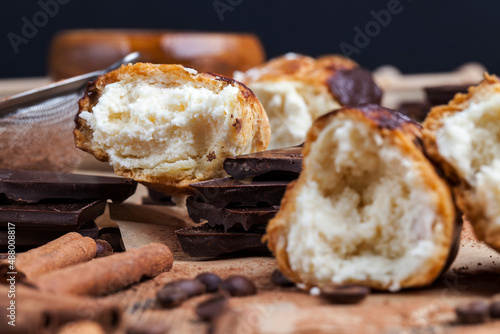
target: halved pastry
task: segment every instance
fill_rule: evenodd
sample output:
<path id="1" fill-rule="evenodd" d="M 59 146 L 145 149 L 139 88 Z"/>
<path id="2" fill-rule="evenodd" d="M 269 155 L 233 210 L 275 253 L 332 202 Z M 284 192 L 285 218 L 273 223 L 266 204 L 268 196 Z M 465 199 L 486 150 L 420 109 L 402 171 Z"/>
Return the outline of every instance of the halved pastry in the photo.
<path id="1" fill-rule="evenodd" d="M 334 109 L 347 105 L 357 105 L 369 103 L 380 103 L 381 91 L 374 82 L 370 72 L 360 67 L 351 59 L 338 55 L 323 56 L 317 59 L 302 55 L 291 53 L 272 59 L 245 72 L 236 72 L 233 78 L 242 82 L 253 90 L 263 105 L 270 119 L 272 134 L 270 149 L 297 145 L 302 143 L 309 128 L 314 120 L 320 116 Z"/>
<path id="2" fill-rule="evenodd" d="M 157 190 L 169 193 L 189 192 L 188 187 L 190 183 L 226 176 L 222 166 L 225 157 L 266 150 L 270 139 L 270 129 L 267 116 L 256 96 L 245 86 L 228 78 L 207 73 L 200 73 L 180 65 L 158 65 L 138 63 L 119 68 L 100 77 L 88 87 L 84 97 L 80 100 L 74 133 L 76 146 L 94 155 L 98 160 L 110 162 L 116 174 L 141 182 Z"/>
<path id="3" fill-rule="evenodd" d="M 500 82 L 496 76 L 486 74 L 484 79 L 478 86 L 470 87 L 467 94 L 458 94 L 446 105 L 434 107 L 429 114 L 424 123 L 423 139 L 425 147 L 430 157 L 442 168 L 453 183 L 458 206 L 466 215 L 470 221 L 478 238 L 500 252 Z"/>
<path id="4" fill-rule="evenodd" d="M 376 289 L 396 291 L 402 288 L 428 285 L 437 277 L 446 265 L 450 254 L 455 257 L 460 230 L 456 224 L 456 213 L 450 189 L 423 154 L 419 140 L 420 126 L 397 112 L 374 105 L 361 107 L 348 107 L 331 112 L 316 120 L 307 135 L 303 155 L 303 170 L 297 181 L 288 188 L 282 201 L 280 211 L 269 223 L 265 239 L 276 257 L 280 268 L 285 275 L 294 281 L 309 286 L 320 286 L 328 284 L 362 284 Z"/>

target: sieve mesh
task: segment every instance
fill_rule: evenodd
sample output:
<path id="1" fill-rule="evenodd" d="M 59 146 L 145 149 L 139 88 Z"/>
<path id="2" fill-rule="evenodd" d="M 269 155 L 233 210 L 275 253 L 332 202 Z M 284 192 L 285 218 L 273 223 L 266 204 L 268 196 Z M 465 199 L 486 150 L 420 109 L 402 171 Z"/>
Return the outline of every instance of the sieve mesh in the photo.
<path id="1" fill-rule="evenodd" d="M 83 153 L 76 148 L 73 139 L 74 118 L 78 109 L 78 100 L 83 94 L 83 90 L 72 92 L 42 101 L 24 108 L 20 108 L 0 119 L 0 168 L 9 169 L 24 169 L 68 172 L 76 168 L 81 160 Z"/>

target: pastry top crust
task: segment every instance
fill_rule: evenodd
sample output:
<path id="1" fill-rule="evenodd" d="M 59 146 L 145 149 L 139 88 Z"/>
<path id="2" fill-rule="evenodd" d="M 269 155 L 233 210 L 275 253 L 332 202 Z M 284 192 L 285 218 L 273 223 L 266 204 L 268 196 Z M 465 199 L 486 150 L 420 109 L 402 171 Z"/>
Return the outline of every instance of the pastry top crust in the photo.
<path id="1" fill-rule="evenodd" d="M 382 91 L 375 83 L 370 72 L 362 68 L 354 61 L 346 57 L 334 54 L 322 56 L 316 59 L 311 57 L 293 53 L 290 53 L 285 55 L 272 59 L 265 63 L 251 69 L 246 72 L 236 72 L 234 77 L 238 80 L 251 87 L 255 83 L 299 82 L 309 86 L 322 87 L 326 87 L 336 101 L 341 105 L 359 105 L 372 103 L 379 104 L 382 97 Z"/>
<path id="2" fill-rule="evenodd" d="M 272 59 L 245 72 L 238 72 L 235 76 L 236 79 L 247 84 L 255 82 L 270 81 L 301 81 L 309 84 L 318 85 L 325 85 L 328 78 L 332 76 L 337 70 L 349 70 L 359 66 L 358 64 L 348 58 L 338 55 L 330 55 L 315 59 L 308 56 L 293 53 L 289 53 L 282 56 Z"/>
<path id="3" fill-rule="evenodd" d="M 138 63 L 131 65 L 125 65 L 116 70 L 100 76 L 93 82 L 89 83 L 84 95 L 79 102 L 79 110 L 75 118 L 74 138 L 77 147 L 93 155 L 100 161 L 109 161 L 109 156 L 105 149 L 94 140 L 93 130 L 85 119 L 79 116 L 83 112 L 92 113 L 93 108 L 98 104 L 105 87 L 110 84 L 119 82 L 123 83 L 138 82 L 152 78 L 157 82 L 164 84 L 170 87 L 182 87 L 188 85 L 206 89 L 217 94 L 227 87 L 232 86 L 238 88 L 236 107 L 231 112 L 231 120 L 228 120 L 229 134 L 227 146 L 231 146 L 235 152 L 229 152 L 222 142 L 218 147 L 215 155 L 208 151 L 207 159 L 200 159 L 198 166 L 199 171 L 198 176 L 189 175 L 189 173 L 178 172 L 174 173 L 158 173 L 139 168 L 115 168 L 115 173 L 144 183 L 159 191 L 174 193 L 190 193 L 189 184 L 212 178 L 223 177 L 225 174 L 222 168 L 222 164 L 225 157 L 230 155 L 250 153 L 265 150 L 270 142 L 270 128 L 267 116 L 261 104 L 253 92 L 244 85 L 232 79 L 223 76 L 210 73 L 198 73 L 192 69 L 186 68 L 181 65 L 160 65 L 145 63 Z"/>

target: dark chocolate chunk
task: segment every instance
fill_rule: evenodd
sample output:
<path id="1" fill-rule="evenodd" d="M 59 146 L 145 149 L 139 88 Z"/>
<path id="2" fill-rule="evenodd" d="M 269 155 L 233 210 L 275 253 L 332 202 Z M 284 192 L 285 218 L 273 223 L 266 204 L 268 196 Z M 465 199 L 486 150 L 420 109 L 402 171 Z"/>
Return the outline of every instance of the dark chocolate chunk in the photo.
<path id="1" fill-rule="evenodd" d="M 125 250 L 124 248 L 120 230 L 118 229 L 120 228 L 111 227 L 107 227 L 109 228 L 103 228 L 99 230 L 98 238 L 107 241 L 111 246 L 113 250 L 113 252 L 122 252 Z"/>
<path id="2" fill-rule="evenodd" d="M 265 230 L 260 230 L 256 231 L 252 230 L 247 232 L 224 232 L 224 229 L 220 227 L 211 227 L 207 224 L 194 227 L 189 227 L 176 231 L 178 239 L 184 252 L 193 257 L 215 257 L 224 254 L 240 251 L 251 252 L 262 252 L 268 254 L 268 250 L 261 240 Z"/>
<path id="3" fill-rule="evenodd" d="M 348 284 L 349 285 L 335 285 L 331 284 L 321 288 L 321 296 L 325 299 L 333 303 L 340 304 L 351 304 L 358 303 L 364 299 L 370 292 L 369 288 L 365 286 Z"/>
<path id="4" fill-rule="evenodd" d="M 113 254 L 113 250 L 110 244 L 106 241 L 101 239 L 97 239 L 96 242 L 97 249 L 96 254 L 96 258 L 108 256 Z"/>
<path id="5" fill-rule="evenodd" d="M 175 204 L 172 199 L 172 196 L 169 195 L 155 190 L 148 187 L 148 197 L 143 197 L 142 202 L 142 204 L 149 205 L 160 205 L 175 206 Z"/>
<path id="6" fill-rule="evenodd" d="M 295 286 L 295 283 L 286 278 L 280 270 L 276 269 L 277 270 L 274 270 L 271 276 L 271 282 L 275 285 L 283 287 L 291 287 Z"/>
<path id="7" fill-rule="evenodd" d="M 0 227 L 7 227 L 7 223 L 15 223 L 17 228 L 42 229 L 46 229 L 62 231 L 71 231 L 77 229 L 85 223 L 94 220 L 104 213 L 106 202 L 101 200 L 89 202 L 59 203 L 45 203 L 23 204 L 13 203 L 15 204 L 0 204 Z"/>
<path id="8" fill-rule="evenodd" d="M 222 280 L 218 275 L 212 273 L 206 272 L 208 273 L 203 273 L 198 275 L 195 279 L 199 281 L 203 284 L 204 284 L 206 292 L 213 292 L 217 291 Z"/>
<path id="9" fill-rule="evenodd" d="M 47 229 L 32 230 L 30 229 L 16 229 L 16 251 L 24 251 L 43 245 L 67 233 L 66 231 L 62 231 Z M 98 228 L 94 221 L 85 224 L 78 229 L 74 230 L 84 236 L 90 237 L 94 239 L 97 238 L 98 232 Z M 0 251 L 6 251 L 8 248 L 8 232 L 7 228 L 2 228 L 0 231 Z"/>
<path id="10" fill-rule="evenodd" d="M 480 300 L 474 301 L 469 303 L 457 306 L 455 310 L 457 317 L 460 323 L 467 324 L 475 324 L 484 323 L 487 319 L 489 312 L 489 304 L 485 301 Z"/>
<path id="11" fill-rule="evenodd" d="M 223 178 L 191 184 L 191 186 L 202 199 L 206 203 L 222 208 L 230 205 L 254 206 L 252 205 L 269 206 L 280 205 L 281 200 L 290 181 L 238 181 L 231 178 Z M 200 201 L 199 196 L 196 200 Z"/>
<path id="12" fill-rule="evenodd" d="M 196 309 L 196 313 L 201 319 L 205 321 L 209 321 L 217 317 L 223 313 L 227 309 L 229 305 L 229 299 L 227 295 L 223 293 L 220 293 L 212 297 L 197 305 Z"/>
<path id="13" fill-rule="evenodd" d="M 269 220 L 275 216 L 279 209 L 279 206 L 265 207 L 246 207 L 218 208 L 210 204 L 205 203 L 201 201 L 197 201 L 193 195 L 186 200 L 187 209 L 190 217 L 195 223 L 200 223 L 206 220 L 210 226 L 222 225 L 226 231 L 236 225 L 240 226 L 246 231 L 255 226 L 266 226 Z"/>
<path id="14" fill-rule="evenodd" d="M 282 148 L 226 158 L 223 167 L 226 172 L 235 179 L 239 180 L 258 176 L 272 172 L 282 172 L 283 174 L 290 175 L 291 179 L 297 178 L 302 169 L 302 147 L 298 146 Z"/>
<path id="15" fill-rule="evenodd" d="M 366 104 L 380 104 L 382 96 L 382 91 L 376 84 L 373 79 L 371 71 L 358 67 L 357 68 L 345 70 L 339 70 L 335 72 L 333 76 L 328 79 L 328 84 L 331 92 L 338 102 L 342 105 L 356 106 Z"/>
<path id="16" fill-rule="evenodd" d="M 498 300 L 496 300 L 491 303 L 489 311 L 490 313 L 490 317 L 494 319 L 500 319 L 500 299 Z"/>
<path id="17" fill-rule="evenodd" d="M 18 202 L 33 203 L 46 199 L 73 199 L 77 200 L 92 199 L 110 199 L 114 202 L 121 202 L 128 198 L 135 192 L 137 185 L 135 181 L 123 178 L 73 174 L 54 172 L 15 170 L 10 170 L 0 169 L 0 193 L 10 200 Z"/>
<path id="18" fill-rule="evenodd" d="M 412 103 L 404 103 L 399 106 L 398 111 L 412 119 L 417 122 L 422 123 L 425 119 L 431 108 L 430 104 L 426 103 L 416 102 Z"/>
<path id="19" fill-rule="evenodd" d="M 234 275 L 227 278 L 221 282 L 220 287 L 221 290 L 226 291 L 232 296 L 246 296 L 253 295 L 257 293 L 257 289 L 253 281 L 246 277 L 241 275 Z"/>
<path id="20" fill-rule="evenodd" d="M 427 100 L 432 106 L 448 104 L 450 100 L 452 100 L 457 93 L 467 93 L 468 89 L 470 85 L 447 85 L 445 86 L 429 87 L 425 87 L 424 89 L 426 96 Z M 476 83 L 471 85 L 476 85 Z"/>

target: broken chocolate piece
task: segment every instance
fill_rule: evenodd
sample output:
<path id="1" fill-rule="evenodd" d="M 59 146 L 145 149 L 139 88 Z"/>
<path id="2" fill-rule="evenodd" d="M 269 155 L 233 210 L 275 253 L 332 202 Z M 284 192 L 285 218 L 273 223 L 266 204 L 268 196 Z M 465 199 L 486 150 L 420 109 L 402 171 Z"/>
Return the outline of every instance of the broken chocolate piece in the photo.
<path id="1" fill-rule="evenodd" d="M 226 172 L 235 179 L 239 180 L 259 176 L 268 173 L 278 174 L 279 173 L 287 176 L 291 179 L 297 178 L 302 169 L 302 146 L 295 146 L 265 151 L 233 157 L 229 157 L 225 159 L 223 167 Z"/>
<path id="2" fill-rule="evenodd" d="M 160 205 L 175 206 L 175 204 L 172 199 L 172 196 L 152 189 L 148 187 L 148 197 L 143 197 L 142 200 L 142 204 L 149 205 Z"/>
<path id="3" fill-rule="evenodd" d="M 16 251 L 23 251 L 43 245 L 67 233 L 67 231 L 58 231 L 43 229 L 34 230 L 28 229 L 16 229 Z M 98 232 L 98 228 L 94 221 L 85 224 L 78 229 L 74 230 L 74 232 L 78 232 L 83 236 L 87 236 L 94 239 L 97 238 Z M 8 232 L 7 228 L 2 228 L 0 231 L 0 251 L 6 251 L 8 247 Z"/>
<path id="4" fill-rule="evenodd" d="M 253 229 L 247 232 L 231 232 L 233 231 L 224 232 L 223 227 L 211 227 L 207 224 L 194 227 L 189 227 L 175 231 L 184 252 L 193 257 L 212 257 L 244 250 L 248 251 L 263 252 L 268 253 L 267 247 L 263 244 L 261 240 L 265 230 L 263 229 Z"/>
<path id="5" fill-rule="evenodd" d="M 73 174 L 54 172 L 15 170 L 10 170 L 0 169 L 0 193 L 10 200 L 18 202 L 31 203 L 35 203 L 45 199 L 73 199 L 77 200 L 100 199 L 104 200 L 110 199 L 114 202 L 118 203 L 122 202 L 129 197 L 135 192 L 137 185 L 135 181 L 123 178 Z"/>
<path id="6" fill-rule="evenodd" d="M 432 87 L 425 87 L 424 89 L 426 96 L 427 100 L 432 106 L 439 105 L 448 104 L 450 100 L 452 100 L 457 93 L 467 93 L 469 86 L 476 85 L 479 83 L 473 83 L 469 85 L 452 85 Z"/>
<path id="7" fill-rule="evenodd" d="M 328 79 L 328 84 L 331 92 L 338 102 L 344 106 L 357 106 L 365 104 L 380 104 L 382 96 L 382 91 L 376 84 L 373 79 L 371 71 L 358 67 L 352 69 L 336 71 L 333 76 Z"/>
<path id="8" fill-rule="evenodd" d="M 269 220 L 275 216 L 279 209 L 279 206 L 265 207 L 241 207 L 225 208 L 221 209 L 214 206 L 195 199 L 195 197 L 189 197 L 186 204 L 190 218 L 196 223 L 200 223 L 206 220 L 210 226 L 222 225 L 226 231 L 234 226 L 239 225 L 246 231 L 256 225 L 265 226 Z"/>
<path id="9" fill-rule="evenodd" d="M 249 206 L 272 206 L 279 205 L 283 196 L 289 181 L 238 181 L 231 178 L 223 178 L 191 184 L 191 187 L 202 197 L 204 202 L 220 208 L 226 207 L 230 204 L 234 206 L 236 205 Z M 195 200 L 200 201 L 199 195 Z"/>
<path id="10" fill-rule="evenodd" d="M 72 231 L 80 227 L 85 223 L 94 220 L 104 213 L 106 202 L 100 200 L 89 202 L 59 203 L 45 203 L 23 204 L 13 203 L 15 204 L 0 204 L 0 227 L 7 227 L 7 223 L 14 223 L 17 229 L 29 228 L 30 229 L 47 229 L 61 231 Z"/>

